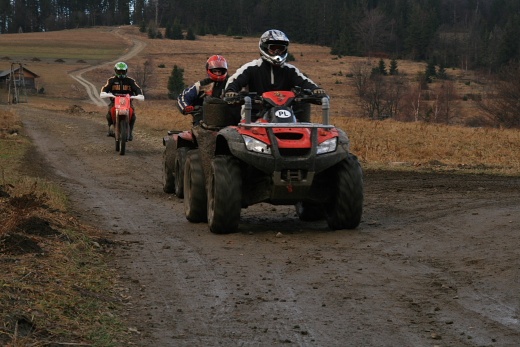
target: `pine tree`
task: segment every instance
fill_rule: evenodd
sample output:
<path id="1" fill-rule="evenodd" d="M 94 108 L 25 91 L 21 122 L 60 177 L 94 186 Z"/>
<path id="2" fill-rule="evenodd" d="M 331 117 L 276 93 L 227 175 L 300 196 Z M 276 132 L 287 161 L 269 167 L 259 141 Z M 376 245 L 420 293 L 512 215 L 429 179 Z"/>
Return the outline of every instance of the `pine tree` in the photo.
<path id="1" fill-rule="evenodd" d="M 165 38 L 170 39 L 172 39 L 172 29 L 171 24 L 167 24 L 165 28 Z"/>
<path id="2" fill-rule="evenodd" d="M 155 39 L 157 37 L 157 33 L 155 29 L 151 25 L 148 29 L 148 38 L 153 39 Z"/>
<path id="3" fill-rule="evenodd" d="M 181 25 L 177 23 L 175 23 L 172 25 L 171 32 L 171 39 L 176 40 L 183 40 L 184 38 L 184 34 L 183 36 Z"/>
<path id="4" fill-rule="evenodd" d="M 394 59 L 393 58 L 390 62 L 389 73 L 391 75 L 397 75 L 398 73 L 397 61 Z"/>
<path id="5" fill-rule="evenodd" d="M 196 37 L 193 30 L 191 29 L 193 28 L 188 28 L 186 38 L 186 40 L 196 40 Z"/>
<path id="6" fill-rule="evenodd" d="M 139 31 L 142 33 L 146 32 L 146 25 L 144 21 L 145 20 L 141 21 L 139 28 Z"/>
<path id="7" fill-rule="evenodd" d="M 448 78 L 447 72 L 446 71 L 443 65 L 440 65 L 436 75 L 440 79 L 447 80 Z"/>
<path id="8" fill-rule="evenodd" d="M 386 65 L 383 59 L 380 59 L 378 67 L 378 71 L 380 75 L 387 75 L 386 69 Z"/>
<path id="9" fill-rule="evenodd" d="M 183 91 L 186 86 L 184 82 L 184 69 L 180 68 L 176 65 L 174 65 L 173 69 L 169 78 L 167 87 L 169 92 L 167 96 L 171 99 L 176 99 L 181 92 Z"/>
<path id="10" fill-rule="evenodd" d="M 436 68 L 434 62 L 430 60 L 427 65 L 425 72 L 425 80 L 429 83 L 433 82 L 433 77 L 436 77 Z"/>

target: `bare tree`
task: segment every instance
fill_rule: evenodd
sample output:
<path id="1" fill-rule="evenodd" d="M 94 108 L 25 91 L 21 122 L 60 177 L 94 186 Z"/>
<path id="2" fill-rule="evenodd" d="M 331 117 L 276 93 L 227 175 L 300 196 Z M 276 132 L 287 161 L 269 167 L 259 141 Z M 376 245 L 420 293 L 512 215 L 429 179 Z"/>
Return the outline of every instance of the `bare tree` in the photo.
<path id="1" fill-rule="evenodd" d="M 139 84 L 143 91 L 143 94 L 146 90 L 151 76 L 152 76 L 153 72 L 153 67 L 151 59 L 147 59 L 141 64 L 143 65 L 137 65 L 134 71 L 135 80 Z"/>
<path id="2" fill-rule="evenodd" d="M 403 116 L 408 120 L 418 121 L 420 120 L 422 100 L 422 82 L 419 78 L 415 83 L 413 83 L 409 93 L 406 98 L 407 103 L 406 104 L 409 111 Z"/>
<path id="3" fill-rule="evenodd" d="M 397 76 L 386 77 L 387 81 L 386 102 L 386 110 L 389 117 L 397 119 L 402 111 L 403 98 L 405 94 L 409 93 L 409 86 L 404 77 L 395 75 Z"/>
<path id="4" fill-rule="evenodd" d="M 387 23 L 385 16 L 378 8 L 370 10 L 365 10 L 365 15 L 359 22 L 354 24 L 354 30 L 356 34 L 361 40 L 363 44 L 365 52 L 364 52 L 369 58 L 375 52 L 382 49 L 387 39 L 386 31 Z"/>
<path id="5" fill-rule="evenodd" d="M 351 65 L 350 73 L 353 77 L 354 83 L 358 96 L 362 97 L 366 92 L 368 85 L 371 73 L 371 67 L 369 61 L 357 61 Z"/>
<path id="6" fill-rule="evenodd" d="M 435 100 L 432 107 L 433 113 L 433 117 L 432 121 L 435 122 L 444 123 L 448 124 L 452 123 L 453 117 L 451 110 L 452 101 L 456 97 L 455 88 L 453 82 L 448 80 L 445 80 L 435 88 Z"/>
<path id="7" fill-rule="evenodd" d="M 492 89 L 484 99 L 478 103 L 481 109 L 485 112 L 487 116 L 494 124 L 508 128 L 520 128 L 520 62 L 510 64 L 502 70 Z"/>
<path id="8" fill-rule="evenodd" d="M 359 99 L 360 105 L 363 110 L 365 116 L 371 119 L 381 119 L 392 118 L 399 114 L 403 96 L 408 87 L 404 81 L 404 77 L 396 76 L 389 77 L 375 71 L 368 62 L 358 62 L 352 65 L 351 72 Z"/>

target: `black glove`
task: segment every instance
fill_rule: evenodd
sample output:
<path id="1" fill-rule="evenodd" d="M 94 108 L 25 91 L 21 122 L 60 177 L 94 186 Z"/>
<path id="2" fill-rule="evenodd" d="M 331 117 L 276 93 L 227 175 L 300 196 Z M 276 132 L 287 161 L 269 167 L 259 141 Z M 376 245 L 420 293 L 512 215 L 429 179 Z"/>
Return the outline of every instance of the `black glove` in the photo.
<path id="1" fill-rule="evenodd" d="M 324 89 L 320 88 L 319 88 L 312 90 L 313 95 L 317 96 L 326 97 L 327 95 Z"/>
<path id="2" fill-rule="evenodd" d="M 227 91 L 226 93 L 225 91 L 224 97 L 227 98 L 234 98 L 238 96 L 238 93 L 237 93 L 233 91 Z"/>
<path id="3" fill-rule="evenodd" d="M 224 99 L 228 104 L 229 105 L 233 105 L 241 103 L 238 97 L 239 94 L 237 92 L 231 91 L 227 91 L 224 95 Z"/>

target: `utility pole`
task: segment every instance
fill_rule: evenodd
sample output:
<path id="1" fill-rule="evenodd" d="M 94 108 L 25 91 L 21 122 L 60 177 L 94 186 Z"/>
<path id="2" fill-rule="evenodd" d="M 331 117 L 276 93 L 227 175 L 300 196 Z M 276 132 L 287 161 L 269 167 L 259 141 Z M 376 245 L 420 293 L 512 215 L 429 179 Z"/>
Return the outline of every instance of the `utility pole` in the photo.
<path id="1" fill-rule="evenodd" d="M 27 102 L 27 96 L 25 87 L 24 70 L 22 63 L 11 63 L 11 68 L 9 78 L 8 101 L 7 99 L 8 104 L 14 104 L 22 102 Z M 15 66 L 18 65 L 18 68 Z"/>

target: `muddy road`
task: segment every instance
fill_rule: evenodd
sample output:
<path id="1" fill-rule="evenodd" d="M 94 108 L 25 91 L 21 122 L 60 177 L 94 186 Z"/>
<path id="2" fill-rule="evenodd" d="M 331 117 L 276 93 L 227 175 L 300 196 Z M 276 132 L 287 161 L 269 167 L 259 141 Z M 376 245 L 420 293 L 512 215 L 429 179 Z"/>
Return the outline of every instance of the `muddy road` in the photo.
<path id="1" fill-rule="evenodd" d="M 239 233 L 218 236 L 209 232 L 206 224 L 190 224 L 184 217 L 182 200 L 162 192 L 162 145 L 160 136 L 145 134 L 136 123 L 135 140 L 128 144 L 125 157 L 114 152 L 113 138 L 107 138 L 103 114 L 34 112 L 28 105 L 18 105 L 27 132 L 37 147 L 28 158 L 28 173 L 52 178 L 69 193 L 75 215 L 103 229 L 124 244 L 117 249 L 114 265 L 120 272 L 123 286 L 128 288 L 128 319 L 135 330 L 135 344 L 143 346 L 518 346 L 520 339 L 520 179 L 494 177 L 365 171 L 365 205 L 362 223 L 357 230 L 330 231 L 324 222 L 299 222 L 292 207 L 261 204 L 243 210 Z"/>

